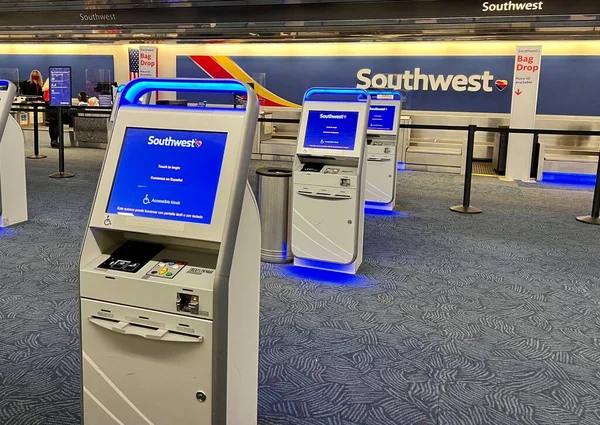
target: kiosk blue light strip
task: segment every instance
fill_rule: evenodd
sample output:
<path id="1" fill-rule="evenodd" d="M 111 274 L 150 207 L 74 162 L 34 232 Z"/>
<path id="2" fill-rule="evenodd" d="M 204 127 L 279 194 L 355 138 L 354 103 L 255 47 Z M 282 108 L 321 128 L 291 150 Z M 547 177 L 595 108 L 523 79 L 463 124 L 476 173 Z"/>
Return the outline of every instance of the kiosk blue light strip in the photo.
<path id="1" fill-rule="evenodd" d="M 370 96 L 367 91 L 361 89 L 351 88 L 311 88 L 305 93 L 304 100 L 310 100 L 311 96 L 320 95 L 357 95 L 357 102 L 364 102 L 368 100 Z"/>
<path id="2" fill-rule="evenodd" d="M 248 87 L 244 84 L 236 80 L 212 79 L 137 79 L 128 83 L 123 90 L 120 101 L 119 107 L 126 105 L 136 105 L 139 98 L 145 94 L 152 91 L 196 92 L 202 92 L 248 94 Z"/>

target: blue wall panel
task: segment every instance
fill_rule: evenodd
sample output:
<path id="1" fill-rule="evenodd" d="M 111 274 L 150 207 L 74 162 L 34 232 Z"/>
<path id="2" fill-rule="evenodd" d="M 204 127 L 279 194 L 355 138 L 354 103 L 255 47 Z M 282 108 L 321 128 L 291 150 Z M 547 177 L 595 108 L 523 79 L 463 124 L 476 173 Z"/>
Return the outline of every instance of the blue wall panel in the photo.
<path id="1" fill-rule="evenodd" d="M 71 66 L 72 70 L 72 87 L 74 98 L 78 92 L 86 90 L 86 69 L 110 69 L 113 80 L 114 78 L 114 59 L 112 55 L 30 55 L 8 54 L 0 54 L 0 68 L 19 68 L 19 80 L 27 80 L 31 71 L 35 69 L 41 70 L 44 80 L 49 77 L 49 66 Z"/>
<path id="2" fill-rule="evenodd" d="M 372 70 L 371 76 L 377 73 L 403 74 L 406 69 L 412 72 L 419 67 L 422 74 L 443 75 L 474 75 L 489 71 L 497 79 L 509 81 L 509 86 L 502 92 L 495 88 L 490 92 L 481 91 L 475 92 L 440 91 L 413 91 L 411 103 L 412 109 L 419 110 L 497 113 L 510 113 L 514 56 L 499 56 L 477 57 L 472 56 L 376 57 L 303 57 L 297 56 L 273 57 L 240 56 L 231 58 L 249 74 L 266 73 L 266 88 L 278 95 L 295 103 L 301 103 L 303 94 L 308 88 L 316 86 L 339 86 L 354 87 L 358 81 L 356 76 L 358 69 L 367 68 Z M 600 86 L 597 82 L 597 71 L 600 67 L 600 56 L 545 56 L 542 60 L 538 107 L 538 114 L 593 116 L 600 116 Z M 206 74 L 188 56 L 177 56 L 177 76 L 207 78 Z M 186 95 L 191 100 L 200 100 L 192 96 Z"/>

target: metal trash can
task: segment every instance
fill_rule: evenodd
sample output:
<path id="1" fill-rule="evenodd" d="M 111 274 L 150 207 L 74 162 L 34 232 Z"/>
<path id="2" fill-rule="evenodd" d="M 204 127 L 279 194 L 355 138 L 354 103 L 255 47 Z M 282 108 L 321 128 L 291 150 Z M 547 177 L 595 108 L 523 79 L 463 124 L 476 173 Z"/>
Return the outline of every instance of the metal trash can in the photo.
<path id="1" fill-rule="evenodd" d="M 261 220 L 261 260 L 270 263 L 284 263 L 292 260 L 290 237 L 290 219 L 289 219 L 291 199 L 290 195 L 292 170 L 283 168 L 261 168 L 256 171 L 258 178 L 258 203 Z"/>

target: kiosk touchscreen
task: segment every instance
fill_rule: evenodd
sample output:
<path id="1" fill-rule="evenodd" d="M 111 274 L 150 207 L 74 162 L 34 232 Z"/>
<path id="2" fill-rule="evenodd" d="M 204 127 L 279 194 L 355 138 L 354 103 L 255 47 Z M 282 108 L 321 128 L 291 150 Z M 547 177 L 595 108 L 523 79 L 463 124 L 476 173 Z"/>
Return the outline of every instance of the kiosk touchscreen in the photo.
<path id="1" fill-rule="evenodd" d="M 257 205 L 246 180 L 258 113 L 258 101 L 254 91 L 245 84 L 232 80 L 186 80 L 138 79 L 129 83 L 120 94 L 119 109 L 106 155 L 81 253 L 80 266 L 80 292 L 83 386 L 83 425 L 140 425 L 157 424 L 198 425 L 251 425 L 257 423 L 258 349 L 260 251 L 260 222 Z M 244 109 L 149 105 L 138 102 L 140 96 L 150 91 L 200 91 L 244 94 L 249 99 Z"/>
<path id="2" fill-rule="evenodd" d="M 0 227 L 6 227 L 28 220 L 26 187 L 25 164 L 24 137 L 21 128 L 17 121 L 10 114 L 11 107 L 16 93 L 16 86 L 8 80 L 0 80 L 0 132 L 1 136 L 0 143 Z"/>
<path id="3" fill-rule="evenodd" d="M 397 92 L 370 92 L 371 100 L 367 133 L 367 167 L 366 190 L 366 207 L 379 209 L 392 210 L 395 205 L 397 168 L 396 157 L 402 101 L 402 95 Z"/>
<path id="4" fill-rule="evenodd" d="M 314 89 L 307 90 L 303 104 L 297 147 L 294 159 L 293 178 L 292 250 L 295 257 L 294 264 L 301 266 L 333 270 L 355 274 L 362 261 L 362 251 L 364 227 L 365 162 L 366 132 L 370 99 L 368 93 L 359 89 Z"/>

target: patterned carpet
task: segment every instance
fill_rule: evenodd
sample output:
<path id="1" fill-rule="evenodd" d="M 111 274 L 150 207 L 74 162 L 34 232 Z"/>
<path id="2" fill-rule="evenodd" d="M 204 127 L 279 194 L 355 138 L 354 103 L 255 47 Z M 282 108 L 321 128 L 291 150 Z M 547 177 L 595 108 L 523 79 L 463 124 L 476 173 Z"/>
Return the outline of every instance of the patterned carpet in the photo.
<path id="1" fill-rule="evenodd" d="M 403 171 L 398 177 L 398 214 L 366 217 L 365 260 L 359 276 L 342 278 L 328 275 L 308 276 L 291 266 L 264 265 L 262 283 L 259 418 L 260 425 L 427 425 L 600 424 L 600 267 L 598 263 L 600 228 L 575 222 L 575 215 L 589 213 L 592 191 L 561 189 L 503 182 L 487 177 L 474 178 L 472 204 L 485 210 L 483 215 L 465 216 L 449 212 L 448 206 L 460 203 L 462 181 L 461 176 Z M 80 405 L 77 266 L 79 249 L 103 155 L 101 151 L 69 149 L 66 155 L 67 170 L 78 174 L 74 179 L 52 180 L 46 176 L 56 170 L 56 152 L 44 148 L 49 159 L 27 162 L 31 222 L 1 232 L 0 240 L 0 425 L 78 425 Z"/>

